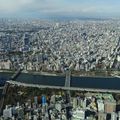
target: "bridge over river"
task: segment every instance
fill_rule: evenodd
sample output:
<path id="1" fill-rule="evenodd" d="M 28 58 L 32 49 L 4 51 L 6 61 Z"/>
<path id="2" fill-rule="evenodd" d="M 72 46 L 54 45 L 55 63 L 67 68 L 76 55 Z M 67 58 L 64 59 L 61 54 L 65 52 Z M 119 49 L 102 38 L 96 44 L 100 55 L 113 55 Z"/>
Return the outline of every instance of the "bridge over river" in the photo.
<path id="1" fill-rule="evenodd" d="M 57 76 L 59 75 L 45 74 L 46 75 L 41 74 L 37 74 L 33 73 L 34 74 L 28 73 L 21 73 L 15 80 L 11 81 L 9 81 L 9 83 L 23 85 L 37 87 L 41 87 L 45 88 L 46 87 L 60 89 L 60 88 L 62 89 L 79 90 L 86 90 L 93 91 L 110 92 L 120 92 L 120 78 L 116 77 L 96 77 L 78 76 L 72 76 L 71 74 L 70 80 L 69 87 L 66 88 L 65 85 L 65 81 L 66 77 L 65 73 L 64 75 Z M 10 79 L 13 74 L 13 73 L 4 72 L 0 72 L 0 80 L 1 78 L 7 81 L 10 80 Z"/>

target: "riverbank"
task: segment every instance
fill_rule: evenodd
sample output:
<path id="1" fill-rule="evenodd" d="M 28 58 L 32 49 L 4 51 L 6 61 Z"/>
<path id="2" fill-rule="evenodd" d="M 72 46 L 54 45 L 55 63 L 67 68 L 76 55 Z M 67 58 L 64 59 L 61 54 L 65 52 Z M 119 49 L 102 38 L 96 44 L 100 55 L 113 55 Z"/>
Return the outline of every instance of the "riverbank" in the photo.
<path id="1" fill-rule="evenodd" d="M 71 71 L 71 75 L 73 76 L 77 76 L 75 77 L 79 76 L 94 77 L 111 77 L 115 75 L 118 76 L 120 76 L 120 71 L 117 71 L 113 70 L 107 71 L 98 70 L 96 71 Z M 49 71 L 27 71 L 23 70 L 22 73 L 34 74 L 32 75 L 36 74 L 34 75 L 41 75 L 56 76 L 64 76 L 65 74 L 65 72 L 61 72 Z M 13 70 L 0 70 L 0 73 L 9 73 L 13 74 L 17 71 Z"/>
<path id="2" fill-rule="evenodd" d="M 89 76 L 91 77 L 87 76 L 77 76 L 71 75 L 70 84 L 71 89 L 72 87 L 77 88 L 88 88 L 101 89 L 116 90 L 120 90 L 120 78 L 112 76 Z M 22 73 L 14 80 L 17 82 L 28 84 L 38 85 L 47 86 L 52 86 L 50 87 L 55 86 L 64 87 L 65 85 L 65 81 L 66 77 L 65 74 L 61 75 L 41 74 L 33 73 L 35 74 L 31 73 Z M 2 78 L 2 80 L 6 80 L 6 81 L 10 80 L 10 79 L 13 74 L 14 73 L 8 72 L 0 72 L 0 78 Z"/>

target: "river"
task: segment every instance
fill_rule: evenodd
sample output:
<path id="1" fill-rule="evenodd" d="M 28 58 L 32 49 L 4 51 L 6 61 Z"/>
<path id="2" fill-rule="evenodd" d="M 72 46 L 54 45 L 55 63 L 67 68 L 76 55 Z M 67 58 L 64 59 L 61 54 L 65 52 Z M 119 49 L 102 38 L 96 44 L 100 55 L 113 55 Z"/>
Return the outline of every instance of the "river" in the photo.
<path id="1" fill-rule="evenodd" d="M 75 76 L 71 76 L 71 81 L 70 83 L 71 87 L 82 88 L 88 88 L 103 89 L 120 90 L 120 78 L 114 77 L 93 77 L 77 76 L 79 77 Z M 65 75 L 61 76 L 44 75 L 37 74 L 25 73 L 21 73 L 16 80 L 17 82 L 21 82 L 29 84 L 45 85 L 54 86 L 59 86 L 63 87 L 65 83 Z M 3 85 L 6 80 L 10 80 L 8 79 L 14 74 L 12 73 L 4 72 L 0 72 L 0 80 Z M 4 82 L 2 82 L 3 80 Z"/>

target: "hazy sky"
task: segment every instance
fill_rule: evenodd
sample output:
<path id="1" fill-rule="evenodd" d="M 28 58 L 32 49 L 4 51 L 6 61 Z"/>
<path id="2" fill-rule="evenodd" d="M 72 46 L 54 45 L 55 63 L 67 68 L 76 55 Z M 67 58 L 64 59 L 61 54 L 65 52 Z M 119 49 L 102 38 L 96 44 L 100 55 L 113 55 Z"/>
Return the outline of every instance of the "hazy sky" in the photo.
<path id="1" fill-rule="evenodd" d="M 0 17 L 31 17 L 36 18 L 45 17 L 50 16 L 48 17 L 59 16 L 65 16 L 70 17 L 68 16 L 79 17 L 83 16 L 88 17 L 120 17 L 120 0 L 0 0 Z"/>

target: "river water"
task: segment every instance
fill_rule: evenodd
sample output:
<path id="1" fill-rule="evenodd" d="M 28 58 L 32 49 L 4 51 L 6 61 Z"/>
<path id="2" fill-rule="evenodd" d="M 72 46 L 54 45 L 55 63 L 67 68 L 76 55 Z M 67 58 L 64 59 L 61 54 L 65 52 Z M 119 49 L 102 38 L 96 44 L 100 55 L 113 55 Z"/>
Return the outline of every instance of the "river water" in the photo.
<path id="1" fill-rule="evenodd" d="M 82 88 L 90 88 L 103 89 L 107 89 L 120 90 L 120 78 L 112 77 L 88 77 L 78 76 L 80 77 L 71 76 L 71 87 Z M 16 80 L 16 81 L 21 82 L 27 83 L 30 84 L 49 85 L 52 86 L 64 86 L 65 84 L 65 76 L 56 76 L 46 75 L 42 75 L 26 73 L 21 73 L 23 74 L 20 74 Z M 1 81 L 0 83 L 4 84 L 5 81 L 10 79 L 9 78 L 13 75 L 13 73 L 1 72 L 0 73 L 0 81 Z M 3 80 L 4 82 L 2 82 Z"/>

